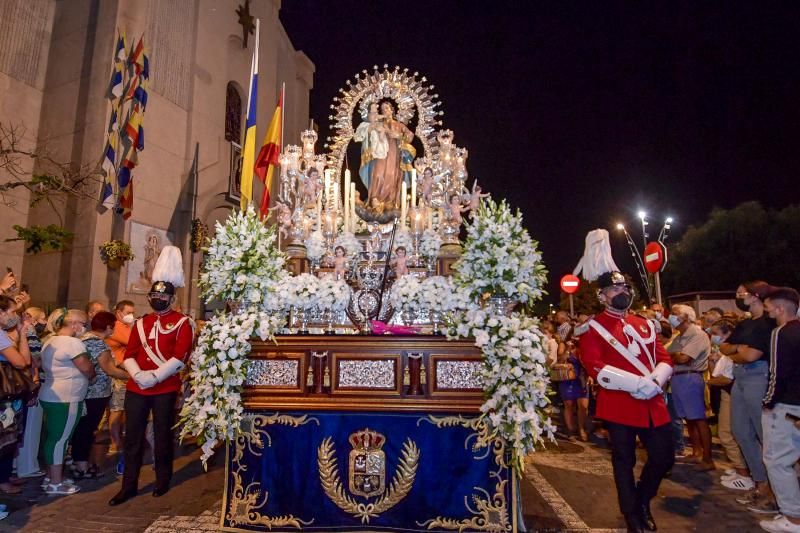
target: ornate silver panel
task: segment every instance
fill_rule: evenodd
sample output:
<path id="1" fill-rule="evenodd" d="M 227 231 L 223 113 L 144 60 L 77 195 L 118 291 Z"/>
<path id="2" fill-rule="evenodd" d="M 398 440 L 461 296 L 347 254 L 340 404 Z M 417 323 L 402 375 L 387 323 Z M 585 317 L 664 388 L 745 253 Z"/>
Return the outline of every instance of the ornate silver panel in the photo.
<path id="1" fill-rule="evenodd" d="M 252 386 L 293 387 L 298 387 L 298 371 L 299 360 L 295 359 L 281 360 L 266 360 L 260 359 L 251 361 L 247 373 L 245 385 Z"/>
<path id="2" fill-rule="evenodd" d="M 338 386 L 342 387 L 376 389 L 394 389 L 396 386 L 395 359 L 390 359 L 386 360 L 338 360 Z"/>
<path id="3" fill-rule="evenodd" d="M 483 389 L 483 384 L 481 378 L 482 361 L 462 361 L 436 360 L 436 389 Z"/>

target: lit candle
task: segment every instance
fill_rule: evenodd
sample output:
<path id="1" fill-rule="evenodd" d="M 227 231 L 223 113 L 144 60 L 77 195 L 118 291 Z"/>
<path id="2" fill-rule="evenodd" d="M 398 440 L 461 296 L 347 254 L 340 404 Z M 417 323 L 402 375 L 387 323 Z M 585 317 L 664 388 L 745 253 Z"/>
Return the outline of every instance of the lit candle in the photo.
<path id="1" fill-rule="evenodd" d="M 351 225 L 351 231 L 355 234 L 356 226 L 356 210 L 355 212 L 357 195 L 356 188 L 356 184 L 353 182 L 351 182 L 350 187 L 350 202 L 349 209 L 351 209 L 350 221 Z"/>
<path id="2" fill-rule="evenodd" d="M 344 231 L 350 231 L 350 210 L 351 177 L 350 169 L 346 169 L 344 175 Z"/>
<path id="3" fill-rule="evenodd" d="M 423 219 L 422 214 L 418 207 L 412 207 L 413 219 L 412 226 L 412 230 L 414 234 L 418 234 L 422 233 L 423 229 Z"/>
<path id="4" fill-rule="evenodd" d="M 330 205 L 331 192 L 330 187 L 331 183 L 331 170 L 327 168 L 324 172 L 324 183 L 325 205 L 326 209 L 328 209 Z"/>
<path id="5" fill-rule="evenodd" d="M 407 186 L 404 180 L 401 184 L 401 215 L 400 219 L 401 223 L 401 227 L 405 227 L 407 210 L 406 196 Z"/>
<path id="6" fill-rule="evenodd" d="M 411 206 L 414 207 L 417 205 L 417 197 L 416 193 L 417 189 L 417 180 L 416 169 L 412 169 L 411 174 Z"/>
<path id="7" fill-rule="evenodd" d="M 332 201 L 333 201 L 332 210 L 335 214 L 339 212 L 339 182 L 333 182 L 333 186 Z"/>

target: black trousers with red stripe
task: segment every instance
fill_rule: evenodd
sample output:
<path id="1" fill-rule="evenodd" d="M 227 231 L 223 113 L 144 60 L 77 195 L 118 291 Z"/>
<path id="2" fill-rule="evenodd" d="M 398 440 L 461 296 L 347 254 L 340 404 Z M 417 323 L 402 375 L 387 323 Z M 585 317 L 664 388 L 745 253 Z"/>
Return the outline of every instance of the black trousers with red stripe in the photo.
<path id="1" fill-rule="evenodd" d="M 636 514 L 639 504 L 649 504 L 650 500 L 656 495 L 661 482 L 675 462 L 671 423 L 656 427 L 643 428 L 607 422 L 606 425 L 611 443 L 613 472 L 618 495 L 620 509 L 624 515 Z M 634 476 L 634 469 L 636 462 L 636 441 L 637 435 L 647 450 L 647 459 L 641 473 L 638 486 Z"/>
<path id="2" fill-rule="evenodd" d="M 154 462 L 156 477 L 156 488 L 169 488 L 173 470 L 174 447 L 173 434 L 176 392 L 152 395 L 138 394 L 127 390 L 125 400 L 125 430 L 124 453 L 125 464 L 122 487 L 126 492 L 136 492 L 138 488 L 138 481 L 143 455 L 146 429 L 149 415 L 152 411 L 154 435 Z"/>

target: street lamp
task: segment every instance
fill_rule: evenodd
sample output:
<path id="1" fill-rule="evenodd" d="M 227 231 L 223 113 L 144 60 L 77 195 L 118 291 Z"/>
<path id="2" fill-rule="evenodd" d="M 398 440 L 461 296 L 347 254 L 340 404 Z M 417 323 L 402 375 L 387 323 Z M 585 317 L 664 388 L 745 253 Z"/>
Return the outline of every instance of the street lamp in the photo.
<path id="1" fill-rule="evenodd" d="M 673 223 L 673 217 L 667 217 L 659 233 L 658 241 L 663 243 L 668 237 L 668 233 L 671 228 L 671 224 Z"/>
<path id="2" fill-rule="evenodd" d="M 647 239 L 648 235 L 646 230 L 646 226 L 648 225 L 646 218 L 647 215 L 645 211 L 639 210 L 637 214 L 638 218 L 640 218 L 642 227 L 642 232 L 643 244 L 645 248 L 647 245 Z"/>
<path id="3" fill-rule="evenodd" d="M 651 290 L 647 274 L 641 255 L 632 238 L 625 228 L 625 227 L 622 223 L 618 223 L 616 227 L 619 230 L 623 232 L 625 236 L 638 271 L 642 284 L 646 291 L 649 300 L 652 300 Z"/>

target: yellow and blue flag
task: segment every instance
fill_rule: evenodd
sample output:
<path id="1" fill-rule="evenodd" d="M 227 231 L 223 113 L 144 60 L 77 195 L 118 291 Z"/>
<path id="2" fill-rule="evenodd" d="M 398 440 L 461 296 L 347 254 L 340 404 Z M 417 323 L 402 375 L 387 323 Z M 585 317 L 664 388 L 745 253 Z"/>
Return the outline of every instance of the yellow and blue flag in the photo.
<path id="1" fill-rule="evenodd" d="M 258 70 L 259 26 L 259 20 L 256 18 L 255 39 L 255 44 L 251 66 L 251 71 L 246 120 L 243 143 L 240 185 L 240 206 L 243 211 L 253 199 L 253 181 L 255 158 L 256 132 L 256 114 Z"/>

